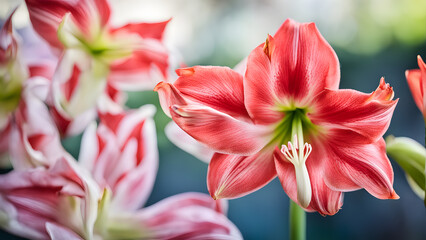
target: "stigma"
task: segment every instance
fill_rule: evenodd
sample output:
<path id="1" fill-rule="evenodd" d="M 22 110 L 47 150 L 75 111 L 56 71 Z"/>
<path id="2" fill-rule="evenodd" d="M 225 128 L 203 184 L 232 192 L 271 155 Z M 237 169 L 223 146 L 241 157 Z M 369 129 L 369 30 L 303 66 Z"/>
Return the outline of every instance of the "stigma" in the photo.
<path id="1" fill-rule="evenodd" d="M 309 206 L 312 196 L 312 191 L 309 174 L 306 165 L 306 161 L 310 154 L 312 150 L 312 146 L 307 143 L 303 143 L 303 136 L 298 138 L 296 133 L 293 138 L 293 141 L 289 141 L 287 147 L 286 145 L 282 145 L 281 151 L 288 161 L 294 165 L 296 178 L 297 188 L 297 199 L 299 203 L 303 208 L 307 208 Z"/>

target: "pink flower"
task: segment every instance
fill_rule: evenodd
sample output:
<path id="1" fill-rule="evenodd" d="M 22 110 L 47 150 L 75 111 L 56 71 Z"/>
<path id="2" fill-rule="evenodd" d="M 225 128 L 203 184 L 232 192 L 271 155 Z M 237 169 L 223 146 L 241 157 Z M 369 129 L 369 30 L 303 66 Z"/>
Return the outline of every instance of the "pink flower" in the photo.
<path id="1" fill-rule="evenodd" d="M 168 21 L 153 23 L 132 23 L 117 27 L 110 24 L 110 8 L 107 0 L 84 0 L 78 1 L 42 0 L 25 0 L 29 11 L 31 21 L 35 29 L 61 56 L 56 71 L 52 78 L 51 95 L 48 102 L 53 116 L 59 127 L 60 132 L 65 136 L 79 134 L 96 116 L 96 105 L 106 98 L 111 97 L 109 89 L 136 91 L 151 89 L 160 81 L 167 77 L 168 63 L 168 51 L 162 42 L 163 33 Z"/>
<path id="2" fill-rule="evenodd" d="M 155 112 L 155 108 L 151 105 L 146 105 L 137 110 L 123 111 L 115 113 L 107 112 L 100 112 L 101 123 L 96 130 L 96 125 L 92 124 L 85 132 L 82 141 L 82 147 L 80 153 L 79 161 L 84 167 L 90 171 L 101 187 L 110 189 L 112 194 L 112 200 L 111 207 L 114 211 L 131 210 L 135 210 L 141 207 L 146 201 L 152 189 L 155 179 L 158 166 L 158 156 L 157 143 L 154 123 L 152 118 Z"/>
<path id="3" fill-rule="evenodd" d="M 163 109 L 183 130 L 202 143 L 217 151 L 210 162 L 207 182 L 209 191 L 214 199 L 241 197 L 262 187 L 278 175 L 284 189 L 291 199 L 307 210 L 329 215 L 335 214 L 342 205 L 342 193 L 363 188 L 376 197 L 382 199 L 394 199 L 398 197 L 393 189 L 393 171 L 385 152 L 385 144 L 382 137 L 388 127 L 397 101 L 392 101 L 393 89 L 381 79 L 379 87 L 371 95 L 352 90 L 338 90 L 340 74 L 339 64 L 336 54 L 320 34 L 314 24 L 301 24 L 288 19 L 273 37 L 268 35 L 267 40 L 252 51 L 247 60 L 245 76 L 225 67 L 203 67 L 199 66 L 176 70 L 180 78 L 173 84 L 162 82 L 156 86 Z"/>
<path id="4" fill-rule="evenodd" d="M 55 63 L 47 51 L 40 56 L 37 51 L 41 49 L 46 50 L 45 43 L 34 35 L 31 28 L 26 28 L 23 32 L 27 37 L 23 43 L 13 30 L 12 19 L 15 9 L 9 16 L 5 23 L 0 31 L 0 124 L 0 153 L 4 152 L 8 149 L 10 131 L 13 127 L 11 121 L 15 112 L 22 103 L 22 99 L 31 94 L 40 97 L 44 97 L 48 88 L 46 82 L 48 81 L 43 77 L 48 77 L 52 74 Z"/>
<path id="5" fill-rule="evenodd" d="M 223 208 L 207 195 L 196 193 L 189 193 L 173 196 L 149 207 L 137 210 L 144 205 L 152 189 L 158 166 L 158 156 L 154 123 L 152 118 L 155 112 L 154 106 L 146 105 L 137 110 L 99 113 L 101 121 L 98 127 L 93 124 L 84 132 L 79 161 L 83 167 L 90 171 L 101 188 L 105 188 L 100 205 L 100 210 L 95 231 L 99 234 L 103 233 L 110 238 L 116 239 L 125 236 L 133 236 L 133 238 L 168 239 L 184 238 L 189 239 L 217 238 L 230 239 L 242 239 L 239 230 L 222 214 Z"/>
<path id="6" fill-rule="evenodd" d="M 426 64 L 425 64 L 420 56 L 417 57 L 418 63 L 419 69 L 409 70 L 407 70 L 405 74 L 407 79 L 408 84 L 409 86 L 415 102 L 417 106 L 423 114 L 423 115 L 426 120 L 426 94 L 425 96 L 426 88 Z"/>
<path id="7" fill-rule="evenodd" d="M 20 170 L 42 166 L 47 168 L 54 164 L 59 159 L 64 156 L 65 151 L 62 146 L 60 141 L 60 137 L 55 124 L 51 118 L 48 109 L 42 100 L 40 95 L 46 95 L 46 93 L 42 94 L 43 91 L 46 92 L 48 83 L 44 78 L 33 78 L 28 80 L 26 85 L 22 94 L 22 98 L 17 109 L 14 113 L 11 123 L 10 135 L 8 139 L 8 147 L 11 157 L 11 162 L 14 168 Z"/>
<path id="8" fill-rule="evenodd" d="M 3 217 L 1 227 L 8 231 L 17 235 L 32 239 L 49 239 L 49 236 L 55 235 L 59 229 L 66 229 L 65 232 L 72 232 L 68 236 L 73 235 L 77 240 L 82 238 L 89 239 L 93 234 L 93 228 L 97 214 L 97 206 L 99 195 L 99 190 L 96 185 L 76 164 L 73 159 L 67 158 L 61 158 L 49 169 L 41 168 L 29 169 L 25 171 L 13 171 L 0 177 L 0 214 Z"/>

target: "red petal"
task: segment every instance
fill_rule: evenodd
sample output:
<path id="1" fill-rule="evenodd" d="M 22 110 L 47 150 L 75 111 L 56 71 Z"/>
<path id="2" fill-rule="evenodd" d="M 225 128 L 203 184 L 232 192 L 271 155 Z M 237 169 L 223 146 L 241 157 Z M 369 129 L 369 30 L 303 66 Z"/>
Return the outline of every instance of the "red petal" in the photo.
<path id="1" fill-rule="evenodd" d="M 134 50 L 131 56 L 123 60 L 115 61 L 111 66 L 111 73 L 108 79 L 108 81 L 116 87 L 120 89 L 135 91 L 138 90 L 151 90 L 158 82 L 166 77 L 169 65 L 168 60 L 168 51 L 162 43 L 157 40 L 151 39 L 141 40 L 142 47 Z M 156 71 L 160 77 L 155 75 Z"/>
<path id="2" fill-rule="evenodd" d="M 135 33 L 142 37 L 143 38 L 153 38 L 158 40 L 162 40 L 163 35 L 165 28 L 167 25 L 171 20 L 170 18 L 169 20 L 161 22 L 149 23 L 130 23 L 118 28 L 112 29 L 111 31 L 112 33 L 119 32 L 124 32 Z"/>
<path id="3" fill-rule="evenodd" d="M 179 69 L 176 71 L 179 77 L 174 84 L 184 97 L 200 104 L 211 107 L 221 112 L 228 114 L 233 117 L 240 118 L 249 118 L 248 114 L 245 108 L 244 103 L 243 76 L 233 70 L 226 67 L 208 67 L 196 66 L 191 68 Z"/>
<path id="4" fill-rule="evenodd" d="M 177 104 L 180 105 L 186 105 L 187 101 L 185 100 L 180 92 L 173 84 L 165 82 L 160 82 L 155 86 L 154 91 L 158 92 L 160 104 L 164 112 L 167 116 L 171 117 L 170 110 L 169 108 L 173 105 Z"/>
<path id="5" fill-rule="evenodd" d="M 325 180 L 329 186 L 336 190 L 343 191 L 350 191 L 362 188 L 366 189 L 372 195 L 380 199 L 395 199 L 399 198 L 396 194 L 392 186 L 393 182 L 393 171 L 389 160 L 386 155 L 385 142 L 381 139 L 373 144 L 354 145 L 348 146 L 343 146 L 337 141 L 328 146 L 324 146 L 327 150 L 327 154 L 324 155 L 328 162 L 325 172 Z"/>
<path id="6" fill-rule="evenodd" d="M 408 70 L 406 71 L 406 75 L 407 81 L 414 99 L 417 106 L 423 114 L 426 119 L 426 94 L 425 96 L 426 88 L 426 64 L 425 64 L 420 56 L 418 56 L 418 64 L 420 69 L 412 70 Z"/>
<path id="7" fill-rule="evenodd" d="M 278 102 L 274 87 L 274 78 L 272 66 L 270 60 L 266 54 L 264 53 L 262 44 L 252 51 L 247 60 L 247 68 L 244 80 L 244 88 L 245 104 L 250 115 L 255 122 L 261 124 L 268 124 L 273 123 L 283 118 L 283 114 L 273 109 L 274 105 Z M 269 43 L 272 45 L 273 40 L 269 35 Z"/>
<path id="8" fill-rule="evenodd" d="M 209 166 L 207 182 L 209 192 L 214 199 L 229 198 L 236 198 L 244 196 L 259 189 L 271 181 L 276 175 L 272 152 L 265 149 L 266 150 L 250 156 L 227 155 L 216 153 L 212 159 Z"/>
<path id="9" fill-rule="evenodd" d="M 270 81 L 274 83 L 271 85 L 280 99 L 302 99 L 308 96 L 314 96 L 325 88 L 333 89 L 337 89 L 339 84 L 340 72 L 339 62 L 335 53 L 331 47 L 321 35 L 313 23 L 298 23 L 292 20 L 286 20 L 274 36 L 275 41 L 271 56 L 271 63 L 273 71 L 270 75 L 275 79 Z"/>
<path id="10" fill-rule="evenodd" d="M 115 114 L 110 114 L 100 113 L 100 118 L 101 122 L 95 135 L 93 128 L 88 128 L 83 136 L 80 161 L 91 171 L 100 185 L 107 184 L 112 191 L 113 195 L 112 204 L 111 208 L 118 211 L 125 210 L 133 210 L 142 206 L 147 199 L 152 189 L 158 167 L 158 155 L 156 143 L 155 125 L 152 119 L 155 109 L 150 105 L 145 105 L 139 109 L 127 112 L 122 112 Z"/>
<path id="11" fill-rule="evenodd" d="M 423 101 L 423 94 L 424 96 L 422 89 L 422 78 L 420 69 L 416 69 L 412 70 L 407 70 L 405 74 L 407 79 L 407 82 L 411 91 L 411 93 L 414 99 L 415 103 L 420 110 L 420 111 L 424 112 Z"/>
<path id="12" fill-rule="evenodd" d="M 334 215 L 341 207 L 343 203 L 343 197 L 341 191 L 334 191 L 326 185 L 323 178 L 324 162 L 323 158 L 324 154 L 323 149 L 313 147 L 311 155 L 308 158 L 306 163 L 309 174 L 312 190 L 312 198 L 307 210 L 310 211 L 317 211 L 323 215 Z M 274 153 L 276 171 L 284 190 L 293 201 L 297 203 L 297 188 L 294 165 L 286 160 L 281 152 L 277 149 Z"/>
<path id="13" fill-rule="evenodd" d="M 226 153 L 247 155 L 255 153 L 265 146 L 268 140 L 270 129 L 262 126 L 249 123 L 233 118 L 228 115 L 211 108 L 193 104 L 195 105 L 179 106 L 173 104 L 171 114 L 173 119 L 181 128 L 195 139 L 219 152 Z"/>
<path id="14" fill-rule="evenodd" d="M 389 126 L 394 109 L 398 101 L 383 100 L 374 98 L 375 94 L 367 94 L 352 90 L 329 90 L 325 90 L 314 99 L 313 112 L 307 114 L 315 125 L 323 127 L 328 133 L 330 138 L 337 139 L 346 142 L 350 140 L 353 143 L 371 143 L 375 142 L 383 136 Z"/>

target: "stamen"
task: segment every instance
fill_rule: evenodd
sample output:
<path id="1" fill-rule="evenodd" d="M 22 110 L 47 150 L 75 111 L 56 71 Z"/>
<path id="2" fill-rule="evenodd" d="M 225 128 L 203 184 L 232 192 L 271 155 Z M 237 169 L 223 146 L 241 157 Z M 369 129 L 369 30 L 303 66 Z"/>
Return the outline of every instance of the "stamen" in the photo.
<path id="1" fill-rule="evenodd" d="M 312 151 L 312 147 L 310 144 L 306 143 L 303 144 L 303 137 L 298 139 L 297 134 L 295 134 L 293 138 L 293 142 L 288 141 L 288 146 L 282 145 L 281 151 L 288 161 L 289 161 L 294 165 L 297 185 L 297 199 L 300 205 L 305 208 L 309 206 L 311 200 L 312 192 L 310 180 L 306 165 L 306 161 L 308 157 Z"/>

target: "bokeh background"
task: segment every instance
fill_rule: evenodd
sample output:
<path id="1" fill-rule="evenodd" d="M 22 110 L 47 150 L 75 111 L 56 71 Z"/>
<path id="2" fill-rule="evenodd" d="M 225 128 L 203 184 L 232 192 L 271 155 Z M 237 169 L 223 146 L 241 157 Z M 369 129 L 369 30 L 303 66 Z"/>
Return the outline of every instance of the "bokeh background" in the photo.
<path id="1" fill-rule="evenodd" d="M 416 55 L 426 56 L 426 0 L 301 0 L 297 1 L 283 0 L 111 0 L 113 11 L 113 22 L 118 25 L 131 21 L 154 21 L 172 19 L 166 31 L 165 42 L 173 53 L 173 62 L 177 68 L 182 63 L 189 65 L 215 65 L 232 67 L 249 54 L 252 49 L 265 40 L 268 33 L 273 35 L 286 18 L 292 18 L 300 22 L 315 22 L 320 31 L 333 47 L 339 57 L 341 68 L 341 88 L 349 88 L 367 92 L 375 90 L 382 76 L 394 87 L 395 97 L 400 99 L 387 135 L 406 136 L 425 144 L 424 122 L 421 114 L 415 105 L 405 80 L 404 70 L 418 68 Z M 424 204 L 409 188 L 402 170 L 392 161 L 395 173 L 394 187 L 401 198 L 397 200 L 378 200 L 362 190 L 345 194 L 343 208 L 334 216 L 323 217 L 317 213 L 307 213 L 307 239 L 426 239 L 426 213 Z M 152 92 L 129 93 L 128 107 L 135 108 L 148 103 L 157 105 L 156 119 L 160 157 L 160 165 L 154 189 L 148 201 L 149 205 L 174 194 L 191 191 L 207 193 L 206 182 L 207 165 L 174 146 L 164 135 L 164 127 L 170 120 L 163 113 L 158 103 L 157 93 Z M 245 239 L 288 239 L 288 209 L 289 201 L 277 178 L 262 189 L 243 198 L 229 201 L 229 217 L 241 231 Z M 0 0 L 0 17 L 4 19 L 13 7 L 22 2 L 14 0 Z M 14 19 L 17 29 L 29 25 L 26 9 L 21 6 Z M 75 157 L 78 153 L 80 136 L 64 140 L 63 144 Z M 0 239 L 18 239 L 1 231 Z"/>

